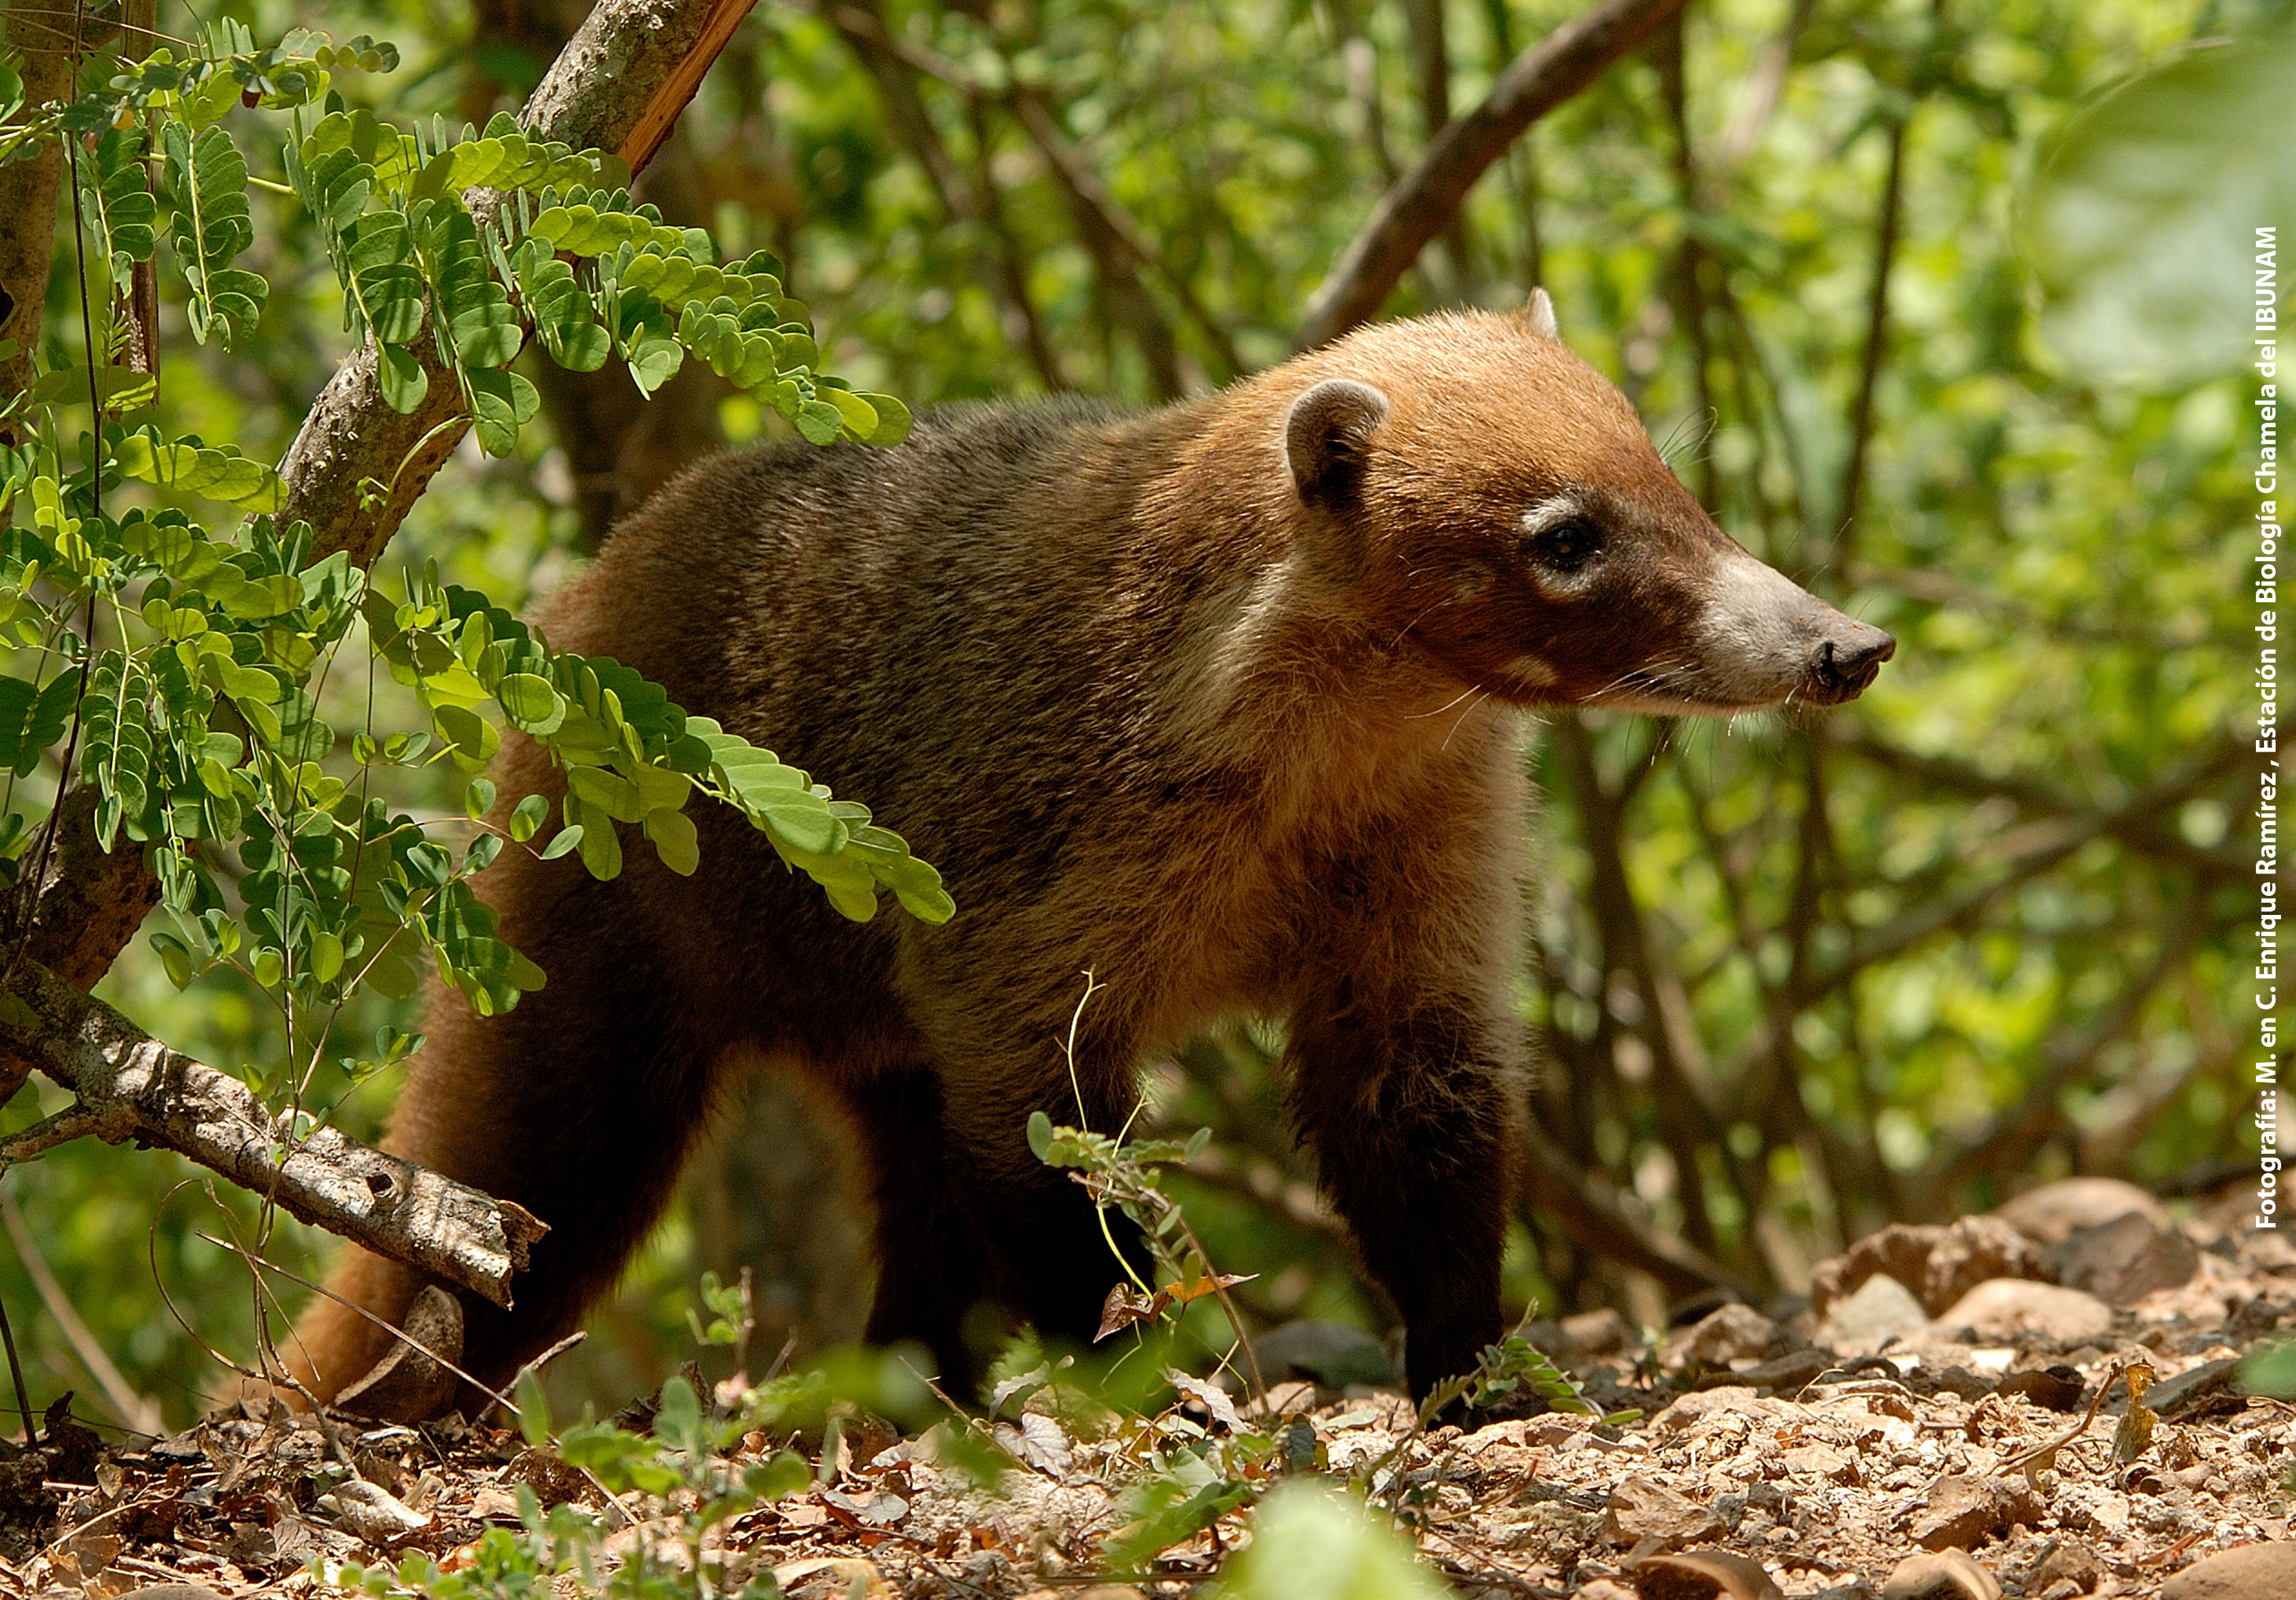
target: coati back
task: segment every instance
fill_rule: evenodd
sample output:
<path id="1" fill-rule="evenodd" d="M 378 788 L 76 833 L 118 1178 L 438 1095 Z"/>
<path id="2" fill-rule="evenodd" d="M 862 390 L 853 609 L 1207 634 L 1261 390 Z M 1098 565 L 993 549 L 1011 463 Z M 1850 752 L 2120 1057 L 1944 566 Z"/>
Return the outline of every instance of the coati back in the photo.
<path id="1" fill-rule="evenodd" d="M 1027 1149 L 1030 1112 L 1112 1130 L 1127 1117 L 1142 1055 L 1237 1010 L 1289 1018 L 1290 1106 L 1329 1197 L 1405 1318 L 1414 1393 L 1466 1366 L 1500 1333 L 1499 1262 L 1526 1041 L 1508 995 L 1521 967 L 1525 710 L 1563 703 L 1710 712 L 1853 698 L 1894 646 L 1763 567 L 1719 532 L 1663 464 L 1616 390 L 1560 345 L 1543 294 L 1522 316 L 1446 316 L 1375 327 L 1216 395 L 1141 414 L 1073 400 L 941 413 L 899 448 L 765 447 L 705 461 L 629 520 L 545 619 L 554 644 L 636 667 L 685 707 L 802 763 L 872 808 L 942 871 L 960 909 L 948 925 L 842 920 L 732 811 L 698 811 L 702 870 L 683 879 L 636 848 L 612 882 L 514 851 L 483 879 L 509 939 L 546 971 L 548 986 L 489 1022 L 441 996 L 394 1120 L 390 1149 L 527 1207 L 551 1226 L 507 1313 L 466 1297 L 465 1367 L 494 1383 L 570 1329 L 653 1223 L 735 1060 L 767 1057 L 804 1071 L 844 1110 L 872 1181 L 880 1276 L 869 1336 L 918 1339 L 961 1371 L 964 1311 L 989 1298 L 1065 1336 L 1088 1337 L 1116 1272 L 1086 1195 Z M 359 1377 L 388 1348 L 378 1329 L 323 1301 L 301 1332 L 322 1397 Z M 424 1281 L 409 1268 L 354 1254 L 333 1287 L 393 1321 Z M 535 747 L 513 737 L 498 775 L 504 806 L 562 781 Z M 1087 969 L 1107 987 L 1083 1013 L 1070 1071 L 1060 1047 Z"/>

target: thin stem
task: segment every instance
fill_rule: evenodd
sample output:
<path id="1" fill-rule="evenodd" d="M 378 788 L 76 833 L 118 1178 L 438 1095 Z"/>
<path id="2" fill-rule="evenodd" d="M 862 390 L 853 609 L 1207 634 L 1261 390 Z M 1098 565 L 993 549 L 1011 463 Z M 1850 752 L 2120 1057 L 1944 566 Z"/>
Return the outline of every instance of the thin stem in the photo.
<path id="1" fill-rule="evenodd" d="M 1857 531 L 1857 521 L 1864 489 L 1878 379 L 1884 355 L 1887 330 L 1889 286 L 1899 238 L 1905 147 L 1907 124 L 1900 118 L 1888 122 L 1888 160 L 1879 209 L 1874 273 L 1868 298 L 1866 336 L 1851 414 L 1849 445 L 1844 466 L 1829 565 L 1838 576 L 1853 558 Z"/>

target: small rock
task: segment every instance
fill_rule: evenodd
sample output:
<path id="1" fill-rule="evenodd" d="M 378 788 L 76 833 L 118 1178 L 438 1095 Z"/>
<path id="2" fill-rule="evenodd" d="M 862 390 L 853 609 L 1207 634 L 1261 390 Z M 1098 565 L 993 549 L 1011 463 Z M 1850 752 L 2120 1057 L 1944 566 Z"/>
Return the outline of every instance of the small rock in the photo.
<path id="1" fill-rule="evenodd" d="M 2086 1389 L 2078 1372 L 2068 1366 L 2057 1366 L 2046 1369 L 2030 1369 L 2013 1373 L 2002 1378 L 1995 1391 L 2004 1395 L 2021 1395 L 2038 1406 L 2062 1413 L 2070 1413 L 2079 1408 Z"/>
<path id="2" fill-rule="evenodd" d="M 1634 1592 L 1612 1579 L 1603 1578 L 1591 1580 L 1575 1591 L 1572 1600 L 1636 1600 Z"/>
<path id="3" fill-rule="evenodd" d="M 1939 1480 L 1929 1491 L 1924 1509 L 1915 1517 L 1908 1530 L 1915 1541 L 1928 1550 L 1968 1549 L 2019 1522 L 2031 1523 L 2039 1520 L 2039 1508 L 2023 1485 L 1997 1476 L 1970 1473 L 1955 1474 Z"/>
<path id="4" fill-rule="evenodd" d="M 1938 1553 L 1909 1556 L 1895 1566 L 1882 1588 L 1882 1600 L 2001 1600 L 2003 1590 L 1997 1578 L 1962 1550 L 1952 1549 Z"/>
<path id="5" fill-rule="evenodd" d="M 1783 1453 L 1783 1462 L 1791 1476 L 1853 1485 L 1861 1481 L 1861 1473 L 1855 1454 L 1826 1444 L 1810 1444 L 1789 1448 Z"/>
<path id="6" fill-rule="evenodd" d="M 1843 1255 L 1821 1262 L 1812 1269 L 1812 1310 L 1823 1318 L 1833 1304 L 1879 1273 L 1893 1276 L 1920 1300 L 1928 1314 L 1935 1315 L 1975 1285 L 1991 1278 L 2038 1276 L 2041 1269 L 2040 1251 L 2016 1228 L 1992 1216 L 1963 1217 L 1949 1226 L 1894 1224 L 1860 1241 Z"/>
<path id="7" fill-rule="evenodd" d="M 1712 1547 L 1649 1557 L 1635 1564 L 1632 1575 L 1638 1600 L 1785 1600 L 1781 1590 L 1760 1564 L 1743 1556 Z"/>
<path id="8" fill-rule="evenodd" d="M 2188 1282 L 2198 1269 L 2198 1252 L 2183 1233 L 2171 1225 L 2163 1227 L 2140 1212 L 2130 1211 L 2105 1223 L 2076 1229 L 2047 1251 L 2046 1263 L 2051 1276 L 2065 1286 L 2087 1291 L 2111 1305 L 2128 1306 L 2157 1290 L 2177 1287 Z"/>
<path id="9" fill-rule="evenodd" d="M 1560 1325 L 1564 1335 L 1587 1356 L 1600 1356 L 1622 1352 L 1636 1342 L 1636 1333 L 1618 1309 L 1607 1308 L 1563 1318 Z"/>
<path id="10" fill-rule="evenodd" d="M 1603 1521 L 1602 1534 L 1613 1546 L 1631 1547 L 1648 1538 L 1659 1540 L 1660 1548 L 1671 1550 L 1723 1537 L 1727 1530 L 1722 1518 L 1709 1506 L 1694 1502 L 1647 1477 L 1637 1475 L 1626 1478 L 1611 1494 Z"/>
<path id="11" fill-rule="evenodd" d="M 1855 1292 L 1833 1305 L 1817 1331 L 1815 1342 L 1835 1350 L 1872 1350 L 1893 1338 L 1907 1338 L 1926 1327 L 1929 1318 L 1920 1301 L 1896 1278 L 1886 1274 L 1876 1274 L 1866 1278 Z"/>
<path id="12" fill-rule="evenodd" d="M 1685 1363 L 1724 1367 L 1735 1360 L 1763 1358 L 1783 1338 L 1777 1324 L 1750 1306 L 1733 1303 L 1713 1311 L 1680 1336 L 1674 1353 Z"/>
<path id="13" fill-rule="evenodd" d="M 2096 1555 L 2087 1547 L 2072 1540 L 2058 1543 L 2038 1564 L 2023 1585 L 2028 1593 L 2053 1591 L 2061 1582 L 2074 1585 L 2070 1593 L 2083 1596 L 2095 1591 L 2105 1571 Z"/>
<path id="14" fill-rule="evenodd" d="M 2161 1600 L 2285 1600 L 2296 1592 L 2296 1542 L 2277 1540 L 2237 1547 L 2209 1557 L 2173 1575 L 2161 1588 Z"/>
<path id="15" fill-rule="evenodd" d="M 1937 1318 L 1935 1327 L 1950 1336 L 1965 1334 L 1980 1341 L 2034 1343 L 2060 1347 L 2104 1340 L 2111 1333 L 2113 1320 L 2112 1308 L 2086 1292 L 2020 1279 L 2002 1278 L 1978 1284 Z"/>
<path id="16" fill-rule="evenodd" d="M 1949 1225 L 1930 1254 L 1922 1281 L 1913 1286 L 1925 1307 L 1933 1314 L 1947 1309 L 1976 1285 L 1993 1279 L 2039 1276 L 2044 1261 L 2027 1238 L 2013 1226 L 1994 1216 L 1964 1216 Z"/>
<path id="17" fill-rule="evenodd" d="M 2150 1193 L 2123 1180 L 2103 1177 L 2073 1177 L 2046 1184 L 2015 1197 L 1992 1213 L 2044 1247 L 2058 1244 L 2078 1229 L 2101 1225 L 2134 1211 L 2165 1231 L 2172 1225 L 2166 1210 Z"/>
<path id="18" fill-rule="evenodd" d="M 1878 1600 L 1875 1591 L 1866 1579 L 1857 1576 L 1844 1583 L 1820 1589 L 1811 1596 L 1809 1600 Z"/>
<path id="19" fill-rule="evenodd" d="M 130 1591 L 121 1600 L 224 1600 L 224 1596 L 216 1590 L 204 1586 L 183 1583 L 164 1583 Z"/>
<path id="20" fill-rule="evenodd" d="M 1324 1321 L 1304 1319 L 1287 1323 L 1253 1339 L 1252 1350 L 1261 1374 L 1269 1383 L 1293 1377 L 1310 1379 L 1332 1390 L 1343 1390 L 1352 1384 L 1382 1385 L 1396 1383 L 1396 1375 L 1379 1341 L 1362 1330 Z"/>
<path id="21" fill-rule="evenodd" d="M 2145 1393 L 2145 1404 L 2166 1421 L 2188 1420 L 2198 1415 L 2241 1410 L 2248 1397 L 2240 1379 L 2241 1358 L 2226 1358 L 2203 1364 L 2152 1386 Z"/>

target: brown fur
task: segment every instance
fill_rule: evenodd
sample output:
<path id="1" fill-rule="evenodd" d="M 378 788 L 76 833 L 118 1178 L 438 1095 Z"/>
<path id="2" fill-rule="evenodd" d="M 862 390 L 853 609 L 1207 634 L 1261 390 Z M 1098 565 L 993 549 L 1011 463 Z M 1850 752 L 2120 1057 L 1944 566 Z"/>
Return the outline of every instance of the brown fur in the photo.
<path id="1" fill-rule="evenodd" d="M 400 1102 L 390 1148 L 527 1206 L 552 1226 L 508 1315 L 472 1301 L 465 1365 L 493 1382 L 572 1326 L 652 1226 L 735 1059 L 761 1053 L 808 1074 L 845 1108 L 873 1180 L 881 1273 L 870 1336 L 921 1338 L 955 1364 L 964 1309 L 986 1296 L 1063 1335 L 1086 1335 L 1116 1272 L 1082 1193 L 1030 1157 L 1023 1127 L 1032 1110 L 1112 1130 L 1131 1107 L 1139 1058 L 1229 1012 L 1289 1017 L 1292 1112 L 1330 1197 L 1407 1323 L 1413 1389 L 1464 1368 L 1499 1331 L 1498 1268 L 1526 1041 L 1509 995 L 1521 966 L 1524 705 L 1601 701 L 1715 710 L 1788 697 L 1728 689 L 1739 636 L 1785 637 L 1775 605 L 1744 623 L 1711 602 L 1718 570 L 1777 600 L 1675 480 L 1616 390 L 1525 320 L 1474 315 L 1378 327 L 1213 397 L 1139 415 L 1076 402 L 961 410 L 927 421 L 901 449 L 767 447 L 720 456 L 688 472 L 623 527 L 545 618 L 554 644 L 630 663 L 703 712 L 867 803 L 944 873 L 961 911 L 939 929 L 890 910 L 865 926 L 843 921 L 734 814 L 697 807 L 702 870 L 680 879 L 635 839 L 613 882 L 512 851 L 486 880 L 508 937 L 548 973 L 548 986 L 492 1022 L 442 998 Z M 1524 510 L 1569 492 L 1610 539 L 1592 587 L 1527 569 Z M 1835 661 L 1887 639 L 1800 597 L 1787 678 L 1838 699 Z M 383 1349 L 370 1325 L 322 1301 L 300 1330 L 323 1394 L 358 1376 Z M 398 1317 L 421 1280 L 408 1268 L 354 1254 L 334 1287 L 386 1318 Z M 504 803 L 562 784 L 535 747 L 513 738 L 499 775 Z M 1088 969 L 1107 987 L 1082 1013 L 1078 1108 L 1059 1046 Z"/>

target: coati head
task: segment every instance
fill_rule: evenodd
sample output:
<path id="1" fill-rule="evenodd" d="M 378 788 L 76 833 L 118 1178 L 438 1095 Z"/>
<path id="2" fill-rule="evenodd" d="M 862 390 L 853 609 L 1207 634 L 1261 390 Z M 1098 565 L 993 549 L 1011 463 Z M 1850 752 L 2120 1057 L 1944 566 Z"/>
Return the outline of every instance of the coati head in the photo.
<path id="1" fill-rule="evenodd" d="M 1544 290 L 1522 314 L 1447 316 L 1372 327 L 1300 364 L 1311 382 L 1291 401 L 1281 435 L 1304 537 L 1357 598 L 1457 680 L 1521 706 L 1578 704 L 1669 713 L 1749 711 L 1795 702 L 1835 704 L 1860 694 L 1896 648 L 1890 635 L 1843 615 L 1762 563 L 1722 532 L 1666 465 L 1623 396 L 1561 343 Z"/>

